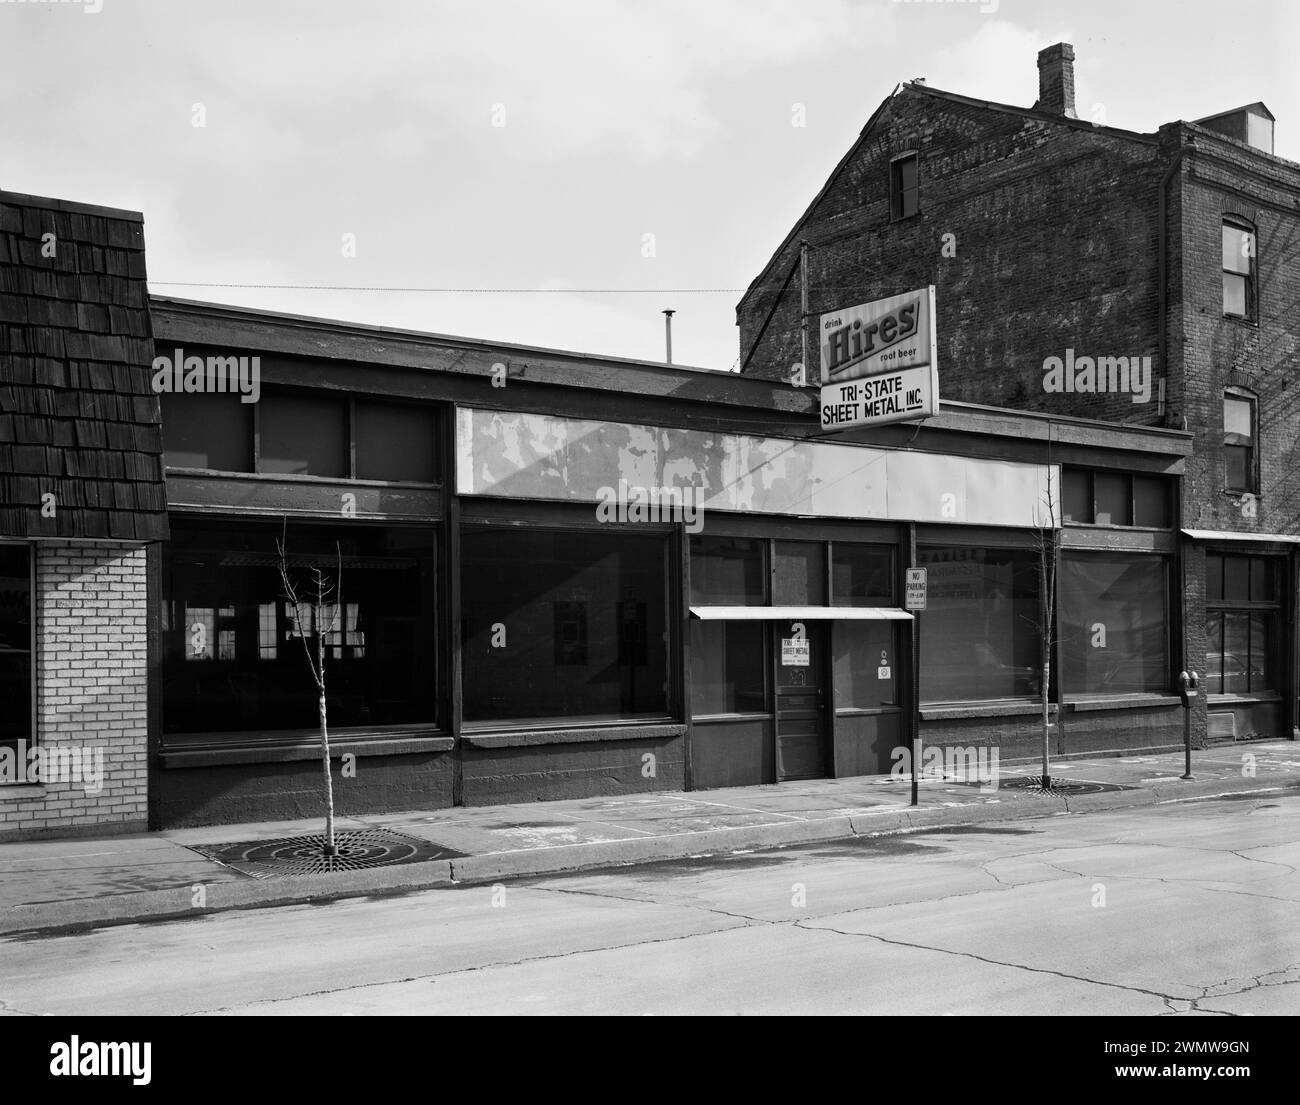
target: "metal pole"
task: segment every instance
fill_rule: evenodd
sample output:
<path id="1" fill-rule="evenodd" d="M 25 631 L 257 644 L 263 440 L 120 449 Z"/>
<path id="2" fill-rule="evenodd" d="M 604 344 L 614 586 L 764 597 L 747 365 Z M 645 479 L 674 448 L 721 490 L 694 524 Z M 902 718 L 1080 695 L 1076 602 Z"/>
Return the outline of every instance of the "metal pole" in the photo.
<path id="1" fill-rule="evenodd" d="M 913 611 L 913 720 L 911 768 L 911 806 L 919 806 L 918 787 L 918 762 L 921 750 L 920 729 L 920 671 L 919 667 L 920 655 L 919 641 L 920 627 L 919 611 Z"/>
<path id="2" fill-rule="evenodd" d="M 672 340 L 671 319 L 676 310 L 670 309 L 666 309 L 662 312 L 665 316 L 666 358 L 666 363 L 672 365 Z"/>
<path id="3" fill-rule="evenodd" d="M 808 300 L 808 279 L 807 272 L 808 244 L 805 240 L 800 243 L 801 308 L 801 350 L 802 382 L 806 386 L 808 382 L 809 366 L 808 313 L 809 309 Z"/>

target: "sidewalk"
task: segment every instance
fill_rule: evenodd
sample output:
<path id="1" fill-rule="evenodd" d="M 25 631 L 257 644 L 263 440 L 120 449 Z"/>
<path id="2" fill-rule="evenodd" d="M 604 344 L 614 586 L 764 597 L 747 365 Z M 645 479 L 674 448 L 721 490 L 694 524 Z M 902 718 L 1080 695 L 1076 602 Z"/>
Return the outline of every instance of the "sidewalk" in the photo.
<path id="1" fill-rule="evenodd" d="M 112 924 L 196 915 L 221 910 L 489 882 L 506 878 L 798 844 L 926 828 L 1179 802 L 1240 793 L 1279 794 L 1300 786 L 1300 743 L 1278 741 L 1217 746 L 1193 752 L 1193 781 L 1182 781 L 1183 754 L 1063 761 L 1053 767 L 1055 781 L 1089 785 L 1086 792 L 1057 796 L 1039 794 L 1015 782 L 1036 772 L 1032 764 L 1004 765 L 998 790 L 956 781 L 922 779 L 919 807 L 910 807 L 910 783 L 879 776 L 692 792 L 679 792 L 337 818 L 336 831 L 384 828 L 429 841 L 463 856 L 326 874 L 255 878 L 192 851 L 195 846 L 274 839 L 321 832 L 322 819 L 218 826 L 127 836 L 0 844 L 0 933 Z M 1254 756 L 1255 775 L 1242 774 L 1246 755 Z"/>

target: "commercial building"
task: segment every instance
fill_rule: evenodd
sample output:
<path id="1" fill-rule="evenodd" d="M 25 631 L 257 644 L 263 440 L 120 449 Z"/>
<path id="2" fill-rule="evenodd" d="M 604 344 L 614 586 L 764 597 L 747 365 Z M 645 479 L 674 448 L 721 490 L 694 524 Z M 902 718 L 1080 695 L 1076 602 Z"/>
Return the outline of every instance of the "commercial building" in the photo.
<path id="1" fill-rule="evenodd" d="M 1038 541 L 1062 492 L 1061 465 L 1124 482 L 1140 526 L 1105 531 L 1064 525 L 1060 616 L 1064 649 L 1080 649 L 1098 609 L 1110 610 L 1115 651 L 1067 696 L 1051 737 L 1057 754 L 1171 746 L 1180 714 L 1165 684 L 1176 657 L 1176 491 L 1191 445 L 1187 433 L 950 403 L 925 424 L 884 426 L 848 443 L 822 437 L 815 392 L 766 379 L 145 297 L 138 216 L 2 193 L 5 335 L 0 403 L 4 472 L 6 744 L 13 752 L 108 753 L 96 779 L 33 773 L 0 786 L 2 835 L 21 836 L 313 815 L 320 807 L 315 690 L 301 646 L 316 630 L 287 604 L 279 569 L 308 581 L 314 569 L 342 577 L 323 642 L 339 810 L 366 812 L 887 772 L 915 726 L 914 619 L 901 605 L 904 572 L 915 563 L 929 567 L 931 605 L 921 625 L 921 727 L 925 740 L 997 746 L 1004 757 L 1033 756 L 1038 748 Z M 62 242 L 61 269 L 39 252 L 48 233 Z"/>

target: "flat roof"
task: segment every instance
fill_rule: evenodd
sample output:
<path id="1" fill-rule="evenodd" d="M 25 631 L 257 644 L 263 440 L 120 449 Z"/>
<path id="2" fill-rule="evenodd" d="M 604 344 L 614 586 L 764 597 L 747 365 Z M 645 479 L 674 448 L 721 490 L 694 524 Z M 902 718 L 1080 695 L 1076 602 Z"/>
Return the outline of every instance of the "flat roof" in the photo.
<path id="1" fill-rule="evenodd" d="M 420 350 L 430 347 L 537 359 L 543 363 L 527 365 L 528 380 L 535 383 L 760 409 L 777 414 L 808 419 L 807 436 L 817 441 L 818 386 L 799 388 L 786 382 L 698 367 L 385 326 L 163 296 L 150 295 L 156 342 L 187 341 L 208 347 L 221 342 L 269 353 L 420 371 L 431 370 Z M 1189 431 L 942 400 L 938 414 L 917 424 L 941 432 L 989 434 L 1185 456 L 1191 453 L 1193 435 Z M 871 444 L 869 428 L 823 438 L 844 443 Z M 482 369 L 460 363 L 444 371 L 481 376 Z"/>

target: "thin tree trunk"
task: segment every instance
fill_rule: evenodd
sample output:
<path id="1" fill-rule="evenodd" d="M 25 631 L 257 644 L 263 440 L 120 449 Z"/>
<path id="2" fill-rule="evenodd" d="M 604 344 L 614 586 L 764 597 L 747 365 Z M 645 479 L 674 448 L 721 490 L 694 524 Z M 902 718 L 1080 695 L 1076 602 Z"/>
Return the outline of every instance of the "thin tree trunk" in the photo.
<path id="1" fill-rule="evenodd" d="M 1045 789 L 1050 788 L 1050 768 L 1049 764 L 1050 748 L 1050 727 L 1048 693 L 1047 689 L 1050 684 L 1050 658 L 1045 656 L 1042 671 L 1042 759 L 1041 786 Z"/>
<path id="2" fill-rule="evenodd" d="M 324 639 L 321 620 L 322 610 L 319 603 L 316 612 L 317 647 L 319 688 L 318 708 L 321 739 L 321 749 L 325 788 L 326 820 L 324 850 L 327 857 L 336 855 L 334 829 L 334 814 L 330 752 L 327 725 L 327 714 L 324 659 Z"/>

